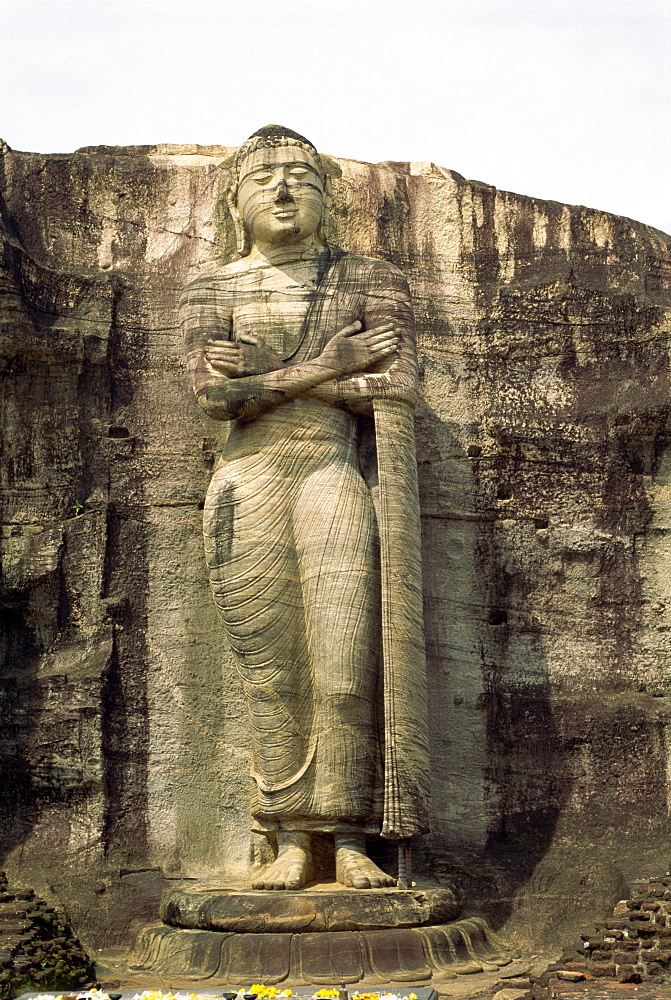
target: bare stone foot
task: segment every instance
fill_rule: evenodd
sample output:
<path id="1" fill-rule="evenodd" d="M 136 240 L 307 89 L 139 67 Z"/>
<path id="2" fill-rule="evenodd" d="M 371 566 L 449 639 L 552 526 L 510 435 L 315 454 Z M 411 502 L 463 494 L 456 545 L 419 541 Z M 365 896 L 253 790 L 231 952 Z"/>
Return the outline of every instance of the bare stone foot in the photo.
<path id="1" fill-rule="evenodd" d="M 365 854 L 365 835 L 335 835 L 336 859 L 336 880 L 346 886 L 361 889 L 389 887 L 396 885 L 396 879 L 386 874 Z"/>
<path id="2" fill-rule="evenodd" d="M 293 890 L 301 888 L 308 881 L 311 865 L 311 851 L 309 834 L 301 832 L 280 831 L 277 835 L 278 845 L 278 855 L 276 859 L 251 886 L 255 889 L 276 890 Z"/>

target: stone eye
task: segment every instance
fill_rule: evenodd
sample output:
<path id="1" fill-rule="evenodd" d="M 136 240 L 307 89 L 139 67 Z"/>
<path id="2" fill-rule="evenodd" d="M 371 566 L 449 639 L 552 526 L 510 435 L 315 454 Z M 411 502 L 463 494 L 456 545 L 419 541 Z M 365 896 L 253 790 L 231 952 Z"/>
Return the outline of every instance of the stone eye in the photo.
<path id="1" fill-rule="evenodd" d="M 272 176 L 269 172 L 265 174 L 261 174 L 255 175 L 253 179 L 255 183 L 261 186 L 267 184 L 272 180 Z"/>

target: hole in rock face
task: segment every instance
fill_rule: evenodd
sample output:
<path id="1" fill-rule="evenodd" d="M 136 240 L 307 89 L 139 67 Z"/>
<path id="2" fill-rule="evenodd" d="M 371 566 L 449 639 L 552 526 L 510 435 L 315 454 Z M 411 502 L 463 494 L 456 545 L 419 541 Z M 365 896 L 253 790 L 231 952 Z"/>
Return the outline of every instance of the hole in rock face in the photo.
<path id="1" fill-rule="evenodd" d="M 470 445 L 467 450 L 468 457 L 475 458 L 480 457 L 482 453 L 482 448 L 477 445 Z"/>
<path id="2" fill-rule="evenodd" d="M 506 609 L 497 609 L 490 610 L 489 620 L 489 624 L 495 626 L 507 624 L 508 616 Z"/>
<path id="3" fill-rule="evenodd" d="M 503 483 L 497 487 L 496 498 L 498 500 L 508 500 L 512 498 L 512 489 L 509 484 Z"/>
<path id="4" fill-rule="evenodd" d="M 124 427 L 115 425 L 108 426 L 108 438 L 119 439 L 127 438 L 131 435 L 128 429 Z"/>
<path id="5" fill-rule="evenodd" d="M 534 527 L 537 529 L 547 529 L 549 525 L 549 519 L 541 517 L 534 518 Z"/>

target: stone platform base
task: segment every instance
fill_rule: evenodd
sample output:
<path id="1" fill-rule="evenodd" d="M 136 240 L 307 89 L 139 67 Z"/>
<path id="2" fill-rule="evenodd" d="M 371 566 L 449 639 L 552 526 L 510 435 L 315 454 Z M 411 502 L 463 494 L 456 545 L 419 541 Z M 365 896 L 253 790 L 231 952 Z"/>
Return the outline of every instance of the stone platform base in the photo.
<path id="1" fill-rule="evenodd" d="M 480 917 L 434 925 L 364 930 L 335 930 L 297 933 L 233 932 L 178 928 L 161 924 L 147 926 L 139 935 L 135 952 L 137 964 L 130 965 L 131 971 L 152 973 L 164 980 L 173 975 L 192 982 L 207 979 L 210 985 L 240 986 L 255 983 L 297 985 L 304 983 L 326 985 L 345 983 L 415 983 L 438 978 L 495 970 L 511 962 L 506 949 Z"/>
<path id="2" fill-rule="evenodd" d="M 458 917 L 461 909 L 461 896 L 455 888 L 434 886 L 403 890 L 396 888 L 361 890 L 328 884 L 292 891 L 271 891 L 234 888 L 209 887 L 205 882 L 194 886 L 178 887 L 167 891 L 162 898 L 160 915 L 164 923 L 182 928 L 250 933 L 281 933 L 374 930 L 446 923 Z"/>

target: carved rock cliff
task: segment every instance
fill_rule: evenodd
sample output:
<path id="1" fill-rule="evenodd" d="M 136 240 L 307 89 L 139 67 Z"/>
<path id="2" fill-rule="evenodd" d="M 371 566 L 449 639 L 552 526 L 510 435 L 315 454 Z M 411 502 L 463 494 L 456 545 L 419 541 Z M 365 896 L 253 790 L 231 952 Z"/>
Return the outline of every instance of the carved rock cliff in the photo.
<path id="1" fill-rule="evenodd" d="M 538 945 L 561 924 L 610 909 L 627 880 L 666 865 L 671 727 L 671 435 L 669 425 L 671 237 L 626 218 L 503 192 L 429 163 L 368 164 L 341 159 L 343 175 L 335 184 L 331 239 L 348 249 L 394 261 L 409 277 L 418 323 L 423 392 L 416 419 L 424 541 L 425 612 L 431 712 L 433 831 L 417 848 L 417 865 L 425 877 L 460 880 L 471 906 L 509 936 Z M 186 379 L 175 309 L 179 291 L 195 267 L 234 252 L 234 234 L 219 200 L 219 166 L 228 148 L 191 146 L 93 147 L 63 156 L 21 153 L 0 149 L 0 361 L 3 395 L 0 793 L 3 864 L 15 878 L 62 898 L 82 939 L 92 947 L 128 939 L 128 918 L 153 919 L 166 877 L 214 875 L 239 878 L 248 865 L 248 744 L 241 691 L 209 596 L 201 550 L 201 503 L 225 428 L 199 413 Z"/>

